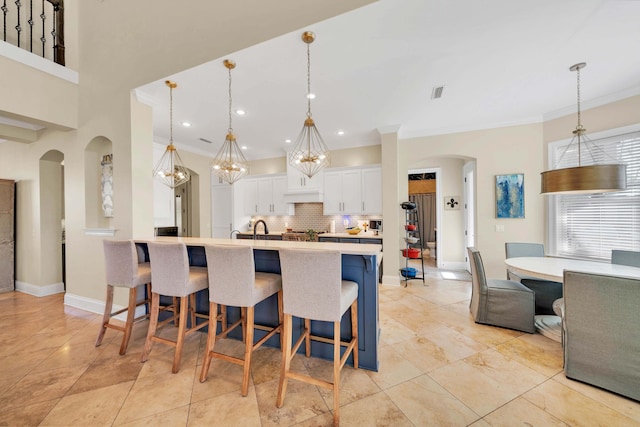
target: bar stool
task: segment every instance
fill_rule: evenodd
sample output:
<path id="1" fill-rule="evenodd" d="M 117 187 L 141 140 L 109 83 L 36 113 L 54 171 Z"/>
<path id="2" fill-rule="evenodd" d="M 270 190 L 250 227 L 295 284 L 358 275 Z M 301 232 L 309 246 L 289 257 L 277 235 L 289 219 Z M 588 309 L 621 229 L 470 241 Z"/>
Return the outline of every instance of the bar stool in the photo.
<path id="1" fill-rule="evenodd" d="M 147 295 L 151 296 L 151 269 L 149 263 L 139 263 L 137 251 L 134 242 L 130 240 L 122 241 L 104 240 L 103 244 L 105 260 L 105 267 L 107 286 L 107 291 L 104 314 L 102 322 L 95 346 L 101 346 L 107 327 L 124 333 L 119 352 L 120 356 L 125 354 L 129 343 L 134 321 L 148 316 L 135 317 L 136 308 L 141 305 L 149 304 L 149 298 L 137 302 L 137 288 L 142 285 L 146 285 Z M 112 313 L 114 292 L 115 287 L 129 288 L 129 301 L 127 307 Z M 111 318 L 126 311 L 128 316 L 124 326 L 109 323 Z"/>
<path id="2" fill-rule="evenodd" d="M 242 396 L 247 396 L 248 390 L 252 353 L 276 333 L 280 332 L 280 343 L 282 347 L 282 322 L 283 318 L 282 305 L 282 280 L 279 274 L 260 272 L 255 272 L 253 249 L 250 247 L 238 246 L 206 245 L 205 249 L 209 276 L 209 285 L 210 313 L 217 313 L 217 305 L 241 307 L 241 318 L 233 324 L 228 327 L 223 323 L 221 333 L 216 336 L 217 326 L 216 316 L 210 315 L 206 351 L 200 378 L 200 383 L 206 381 L 211 361 L 214 357 L 243 366 L 244 371 L 241 392 Z M 216 339 L 224 337 L 241 323 L 245 345 L 244 359 L 230 356 L 214 351 Z M 278 293 L 278 321 L 276 326 L 256 325 L 254 321 L 255 305 Z M 254 344 L 254 328 L 269 332 Z"/>
<path id="3" fill-rule="evenodd" d="M 284 345 L 280 379 L 276 407 L 282 407 L 289 378 L 333 390 L 333 418 L 334 426 L 339 425 L 340 394 L 339 396 L 340 373 L 350 353 L 353 353 L 354 368 L 358 368 L 358 334 L 357 305 L 358 287 L 357 283 L 342 279 L 341 255 L 339 251 L 328 251 L 289 249 L 279 249 L 283 289 L 284 315 Z M 305 342 L 306 357 L 310 356 L 311 340 L 333 343 L 333 383 L 290 371 L 290 363 L 301 344 Z M 310 319 L 334 323 L 334 335 L 332 339 L 311 335 Z M 351 340 L 343 343 L 340 336 L 340 326 L 342 315 L 351 307 Z M 304 331 L 292 348 L 292 316 L 304 318 Z M 340 346 L 347 346 L 344 355 L 340 356 Z"/>
<path id="4" fill-rule="evenodd" d="M 208 318 L 206 314 L 195 313 L 195 293 L 208 287 L 207 268 L 190 266 L 186 246 L 182 243 L 148 243 L 151 265 L 151 274 L 153 282 L 151 304 L 150 322 L 141 362 L 145 362 L 148 358 L 154 341 L 175 347 L 174 359 L 171 371 L 176 374 L 179 370 L 184 339 L 188 335 L 206 326 L 207 322 L 196 323 L 197 318 Z M 159 324 L 158 319 L 160 308 L 160 295 L 180 298 L 178 321 L 178 334 L 176 342 L 156 335 L 157 328 L 172 320 L 168 319 Z M 187 315 L 190 315 L 190 328 L 187 328 Z"/>

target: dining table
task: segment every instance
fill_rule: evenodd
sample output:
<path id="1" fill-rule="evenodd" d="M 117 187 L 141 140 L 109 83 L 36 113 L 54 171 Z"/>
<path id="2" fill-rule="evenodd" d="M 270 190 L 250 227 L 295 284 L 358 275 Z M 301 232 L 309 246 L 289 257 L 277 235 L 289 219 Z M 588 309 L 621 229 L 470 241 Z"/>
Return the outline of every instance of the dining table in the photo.
<path id="1" fill-rule="evenodd" d="M 515 257 L 506 259 L 505 263 L 509 269 L 520 275 L 528 276 L 550 281 L 563 282 L 564 271 L 566 270 L 640 279 L 640 268 L 606 262 L 554 257 Z M 535 315 L 535 325 L 538 332 L 547 337 L 561 343 L 562 337 L 561 315 L 562 299 L 553 303 L 553 308 L 556 315 Z"/>

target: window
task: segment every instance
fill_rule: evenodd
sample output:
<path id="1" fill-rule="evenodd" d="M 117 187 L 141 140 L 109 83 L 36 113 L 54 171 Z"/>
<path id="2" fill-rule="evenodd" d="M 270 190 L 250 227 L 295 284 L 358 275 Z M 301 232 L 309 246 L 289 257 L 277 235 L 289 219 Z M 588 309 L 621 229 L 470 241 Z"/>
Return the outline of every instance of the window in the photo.
<path id="1" fill-rule="evenodd" d="M 619 249 L 640 251 L 640 130 L 628 133 L 620 133 L 616 135 L 591 139 L 592 143 L 582 144 L 581 162 L 583 166 L 598 163 L 625 163 L 627 167 L 627 190 L 622 192 L 584 195 L 561 195 L 549 196 L 549 249 L 552 255 L 610 261 L 611 249 Z M 549 151 L 550 164 L 557 168 L 571 167 L 578 165 L 578 153 L 577 144 L 570 145 L 568 140 L 550 144 Z"/>

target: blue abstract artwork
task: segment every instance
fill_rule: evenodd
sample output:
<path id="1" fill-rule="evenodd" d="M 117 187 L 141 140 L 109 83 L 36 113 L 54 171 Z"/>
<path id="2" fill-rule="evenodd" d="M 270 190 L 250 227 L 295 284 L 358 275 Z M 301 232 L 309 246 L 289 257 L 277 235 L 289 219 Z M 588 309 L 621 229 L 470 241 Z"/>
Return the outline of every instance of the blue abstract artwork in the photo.
<path id="1" fill-rule="evenodd" d="M 524 218 L 524 174 L 511 174 L 507 175 L 496 175 L 496 218 Z"/>

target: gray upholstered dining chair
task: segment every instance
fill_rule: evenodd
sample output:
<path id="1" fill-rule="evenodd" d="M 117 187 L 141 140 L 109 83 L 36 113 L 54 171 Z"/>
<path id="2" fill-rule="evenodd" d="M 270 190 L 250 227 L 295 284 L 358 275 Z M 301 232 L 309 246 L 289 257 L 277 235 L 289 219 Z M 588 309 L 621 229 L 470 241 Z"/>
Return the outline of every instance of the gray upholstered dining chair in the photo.
<path id="1" fill-rule="evenodd" d="M 617 276 L 603 275 L 565 270 L 564 275 L 563 349 L 564 353 L 564 372 L 567 377 L 600 387 L 631 398 L 640 401 L 640 317 L 637 312 L 640 305 L 640 279 Z"/>
<path id="2" fill-rule="evenodd" d="M 276 406 L 281 407 L 284 402 L 288 379 L 293 379 L 329 389 L 333 391 L 333 426 L 339 425 L 340 395 L 340 372 L 352 352 L 354 368 L 358 369 L 358 316 L 357 311 L 358 283 L 342 279 L 342 263 L 340 251 L 327 251 L 292 249 L 279 249 L 283 288 L 284 336 L 282 364 Z M 329 381 L 290 371 L 292 359 L 304 341 L 306 356 L 310 356 L 311 340 L 333 343 L 333 381 Z M 333 323 L 333 338 L 318 337 L 311 334 L 311 319 Z M 351 313 L 351 339 L 345 342 L 341 341 L 341 319 L 349 308 Z M 304 318 L 304 330 L 292 348 L 292 316 Z M 341 357 L 341 346 L 347 347 Z"/>
<path id="3" fill-rule="evenodd" d="M 530 333 L 535 333 L 535 309 L 534 292 L 519 282 L 511 280 L 497 279 L 487 279 L 480 253 L 475 247 L 467 247 L 472 273 L 472 296 L 470 304 L 470 310 L 475 322 L 485 324 L 513 329 Z"/>
<path id="4" fill-rule="evenodd" d="M 625 265 L 635 267 L 640 267 L 640 252 L 635 251 L 621 250 L 612 250 L 611 263 L 614 264 Z"/>
<path id="5" fill-rule="evenodd" d="M 208 321 L 197 324 L 197 318 L 203 318 L 208 319 L 208 315 L 195 312 L 196 306 L 195 294 L 208 287 L 207 267 L 190 266 L 186 245 L 182 243 L 150 243 L 148 245 L 151 267 L 152 285 L 150 322 L 141 361 L 145 362 L 148 358 L 151 351 L 153 342 L 158 342 L 175 347 L 172 372 L 176 374 L 179 370 L 185 336 L 208 325 Z M 158 319 L 160 308 L 160 295 L 180 298 L 177 339 L 174 341 L 156 334 L 159 324 Z M 160 324 L 163 325 L 174 318 L 165 320 Z M 187 320 L 190 320 L 190 327 L 187 329 Z M 191 319 L 186 319 L 189 314 Z"/>
<path id="6" fill-rule="evenodd" d="M 105 260 L 105 267 L 107 286 L 107 291 L 103 318 L 95 346 L 100 346 L 108 328 L 124 332 L 120 347 L 119 354 L 125 355 L 131 335 L 137 306 L 150 303 L 148 298 L 138 302 L 137 290 L 139 286 L 146 285 L 146 290 L 149 298 L 151 294 L 151 269 L 149 263 L 139 263 L 139 256 L 134 242 L 130 240 L 119 241 L 111 240 L 104 240 L 103 244 Z M 127 307 L 113 312 L 114 287 L 129 288 L 129 299 Z M 127 317 L 124 326 L 110 323 L 111 318 L 126 311 Z M 146 314 L 138 318 L 146 317 Z"/>
<path id="7" fill-rule="evenodd" d="M 507 269 L 507 279 L 517 281 L 535 292 L 535 311 L 537 315 L 554 315 L 553 306 L 553 302 L 563 296 L 562 291 L 562 283 L 523 275 L 519 274 Z M 506 258 L 527 257 L 544 257 L 544 244 L 535 243 L 505 242 L 505 248 Z"/>
<path id="8" fill-rule="evenodd" d="M 217 358 L 243 366 L 243 377 L 241 391 L 241 396 L 246 396 L 248 392 L 252 353 L 274 335 L 280 332 L 280 343 L 282 347 L 282 324 L 283 320 L 282 305 L 282 280 L 280 274 L 255 271 L 253 247 L 243 246 L 206 245 L 205 249 L 209 281 L 209 323 L 206 349 L 200 377 L 200 383 L 206 381 L 212 358 Z M 245 345 L 244 358 L 235 357 L 215 351 L 215 344 L 218 338 L 223 338 L 241 323 Z M 275 326 L 254 325 L 255 305 L 274 295 L 278 294 L 278 313 L 275 313 Z M 223 318 L 221 333 L 217 334 L 217 321 L 218 305 L 241 307 L 241 318 L 233 324 L 227 327 Z M 254 344 L 254 332 L 257 328 L 268 332 Z M 226 309 L 221 315 L 226 315 Z"/>

